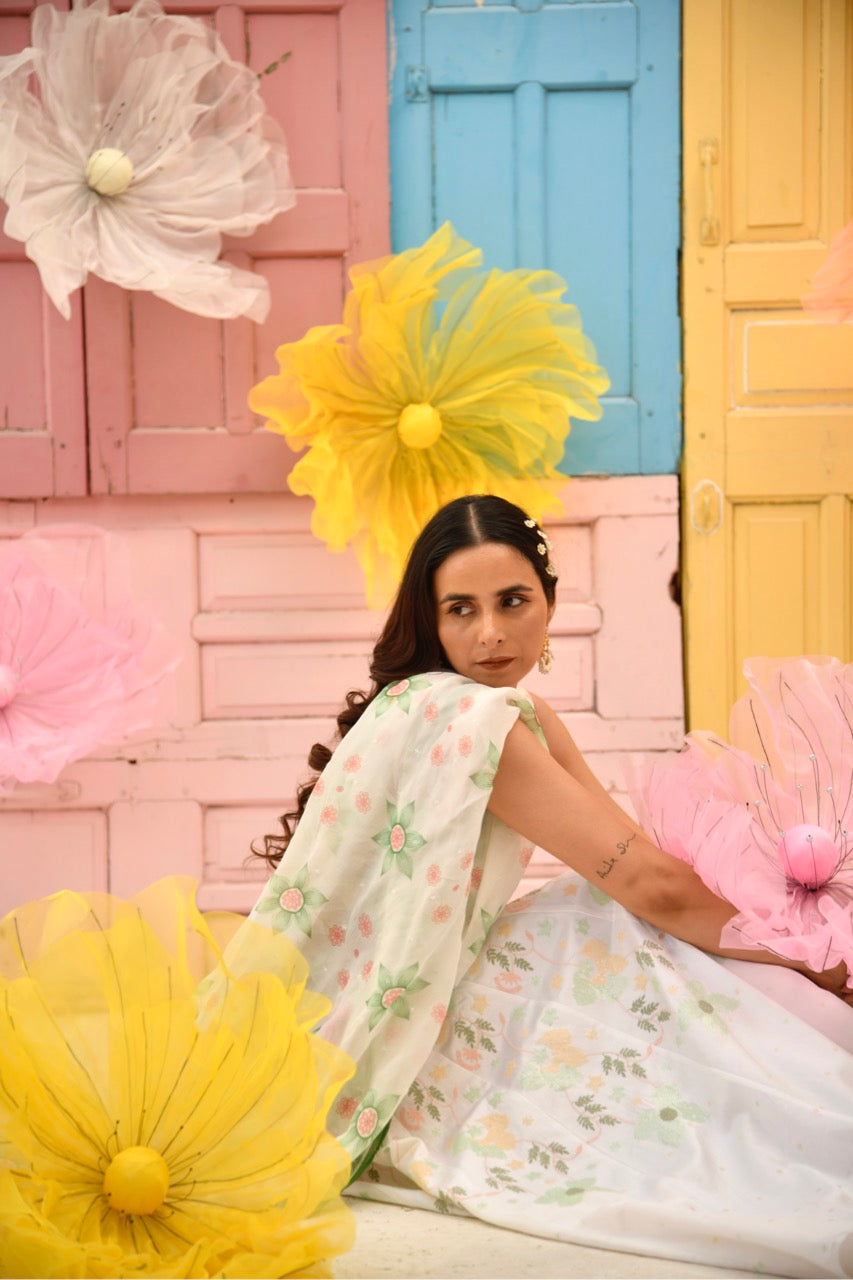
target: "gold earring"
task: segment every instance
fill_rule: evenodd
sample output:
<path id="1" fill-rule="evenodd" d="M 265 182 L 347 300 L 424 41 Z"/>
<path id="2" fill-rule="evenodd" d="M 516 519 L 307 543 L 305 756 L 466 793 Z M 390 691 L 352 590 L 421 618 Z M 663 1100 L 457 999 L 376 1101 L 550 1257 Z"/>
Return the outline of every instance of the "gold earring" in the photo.
<path id="1" fill-rule="evenodd" d="M 538 661 L 538 669 L 540 673 L 544 675 L 549 673 L 553 664 L 553 655 L 550 642 L 550 635 L 546 629 L 542 646 Z"/>

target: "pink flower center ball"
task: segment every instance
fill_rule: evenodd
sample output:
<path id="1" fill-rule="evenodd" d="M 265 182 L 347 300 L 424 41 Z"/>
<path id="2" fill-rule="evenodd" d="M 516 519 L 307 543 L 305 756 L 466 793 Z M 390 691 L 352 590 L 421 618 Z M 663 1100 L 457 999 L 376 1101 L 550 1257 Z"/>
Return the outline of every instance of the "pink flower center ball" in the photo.
<path id="1" fill-rule="evenodd" d="M 783 870 L 788 878 L 810 889 L 815 889 L 825 884 L 837 867 L 839 860 L 839 852 L 831 836 L 822 828 L 813 824 L 800 824 L 789 829 L 777 846 L 777 855 Z"/>

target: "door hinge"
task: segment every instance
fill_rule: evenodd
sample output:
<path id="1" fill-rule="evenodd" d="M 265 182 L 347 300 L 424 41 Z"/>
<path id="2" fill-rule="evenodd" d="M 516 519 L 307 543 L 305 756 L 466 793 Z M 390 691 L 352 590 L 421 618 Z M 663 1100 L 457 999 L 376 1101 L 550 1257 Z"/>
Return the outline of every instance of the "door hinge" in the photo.
<path id="1" fill-rule="evenodd" d="M 429 73 L 427 68 L 423 66 L 407 65 L 405 72 L 405 99 L 409 102 L 428 102 Z"/>

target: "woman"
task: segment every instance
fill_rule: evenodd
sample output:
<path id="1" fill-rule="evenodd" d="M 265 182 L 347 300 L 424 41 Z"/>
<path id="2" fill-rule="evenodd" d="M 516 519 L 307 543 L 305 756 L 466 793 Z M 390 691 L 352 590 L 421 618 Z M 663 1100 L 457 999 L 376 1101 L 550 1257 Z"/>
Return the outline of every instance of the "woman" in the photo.
<path id="1" fill-rule="evenodd" d="M 372 661 L 370 694 L 350 694 L 338 721 L 343 738 L 334 753 L 316 746 L 309 760 L 323 775 L 303 788 L 282 836 L 266 838 L 266 855 L 279 863 L 253 912 L 254 919 L 287 931 L 309 960 L 312 987 L 329 995 L 334 1007 L 320 1032 L 352 1054 L 358 1070 L 333 1110 L 333 1126 L 351 1153 L 360 1193 L 476 1214 L 502 1225 L 582 1243 L 790 1274 L 849 1274 L 853 1258 L 851 1057 L 728 973 L 705 952 L 776 965 L 770 953 L 722 950 L 718 938 L 735 909 L 710 892 L 688 866 L 658 849 L 600 788 L 553 710 L 518 687 L 536 661 L 547 667 L 556 578 L 545 536 L 520 508 L 495 497 L 467 497 L 440 510 L 418 538 Z M 573 871 L 524 901 L 505 907 L 536 844 L 562 859 Z M 842 966 L 811 980 L 841 994 L 847 975 Z"/>

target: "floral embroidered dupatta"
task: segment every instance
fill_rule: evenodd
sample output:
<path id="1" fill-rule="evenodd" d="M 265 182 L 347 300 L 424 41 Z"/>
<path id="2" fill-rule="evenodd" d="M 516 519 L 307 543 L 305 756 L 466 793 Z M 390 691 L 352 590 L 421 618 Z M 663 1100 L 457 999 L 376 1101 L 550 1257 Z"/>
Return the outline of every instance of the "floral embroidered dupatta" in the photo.
<path id="1" fill-rule="evenodd" d="M 403 680 L 380 693 L 338 747 L 317 784 L 287 852 L 254 907 L 251 918 L 289 936 L 310 963 L 310 988 L 331 998 L 333 1009 L 318 1031 L 357 1060 L 357 1073 L 331 1112 L 329 1126 L 350 1151 L 355 1176 L 366 1165 L 394 1111 L 434 1045 L 456 983 L 472 964 L 494 919 L 515 889 L 533 849 L 486 810 L 506 735 L 519 717 L 545 743 L 531 703 L 522 690 L 489 688 L 452 673 L 430 673 Z M 227 953 L 233 970 L 241 970 L 240 952 L 249 937 L 239 932 Z M 255 942 L 252 964 L 259 965 Z"/>

